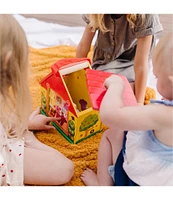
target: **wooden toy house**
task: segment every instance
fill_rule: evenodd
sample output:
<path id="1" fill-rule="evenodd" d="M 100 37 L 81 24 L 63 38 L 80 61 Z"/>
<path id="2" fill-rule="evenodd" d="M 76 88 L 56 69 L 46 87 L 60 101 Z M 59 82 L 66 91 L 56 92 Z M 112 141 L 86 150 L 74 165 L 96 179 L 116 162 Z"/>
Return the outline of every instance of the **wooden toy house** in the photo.
<path id="1" fill-rule="evenodd" d="M 86 58 L 74 58 L 70 59 L 63 59 L 58 61 L 51 66 L 52 71 L 40 82 L 41 86 L 41 100 L 42 114 L 49 116 L 59 117 L 59 120 L 53 123 L 57 130 L 70 142 L 75 144 L 102 131 L 105 127 L 100 120 L 99 115 L 99 109 L 101 101 L 106 91 L 103 83 L 105 79 L 111 75 L 110 73 L 99 71 L 92 70 L 90 64 L 90 60 Z M 135 105 L 136 101 L 130 86 L 126 78 L 122 76 L 122 77 L 125 82 L 124 103 L 128 105 Z"/>

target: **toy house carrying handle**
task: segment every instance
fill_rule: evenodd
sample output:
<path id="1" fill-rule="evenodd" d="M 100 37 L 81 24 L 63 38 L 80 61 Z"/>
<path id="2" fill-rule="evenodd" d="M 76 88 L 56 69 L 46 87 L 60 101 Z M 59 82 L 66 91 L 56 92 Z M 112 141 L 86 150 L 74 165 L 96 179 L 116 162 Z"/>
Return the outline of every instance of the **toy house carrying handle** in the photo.
<path id="1" fill-rule="evenodd" d="M 66 69 L 70 67 L 74 66 L 78 63 L 82 63 L 88 61 L 89 63 L 90 64 L 91 64 L 91 60 L 88 58 L 64 58 L 66 59 L 58 60 L 54 65 L 53 64 L 51 68 L 53 73 L 56 74 L 61 70 L 64 70 L 66 67 Z"/>
<path id="2" fill-rule="evenodd" d="M 69 67 L 71 66 L 67 67 L 69 68 L 66 67 L 62 69 L 61 68 L 60 74 L 62 75 L 66 75 L 80 70 L 84 69 L 88 67 L 88 62 L 80 62 L 78 63 L 74 66 Z"/>

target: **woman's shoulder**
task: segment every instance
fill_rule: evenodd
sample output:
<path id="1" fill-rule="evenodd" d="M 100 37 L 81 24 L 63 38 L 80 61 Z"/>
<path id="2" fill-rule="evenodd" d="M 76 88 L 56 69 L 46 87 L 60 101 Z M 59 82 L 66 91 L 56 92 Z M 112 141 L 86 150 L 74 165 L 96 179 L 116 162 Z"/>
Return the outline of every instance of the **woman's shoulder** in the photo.
<path id="1" fill-rule="evenodd" d="M 154 35 L 163 30 L 163 28 L 160 22 L 159 17 L 157 14 L 146 14 L 142 15 L 137 15 L 137 19 L 135 25 L 134 31 L 137 38 L 143 37 L 147 35 Z"/>
<path id="2" fill-rule="evenodd" d="M 160 20 L 158 14 L 137 14 L 136 22 L 136 26 L 141 26 L 141 25 L 145 26 L 145 25 L 154 23 L 156 24 L 160 24 Z"/>
<path id="3" fill-rule="evenodd" d="M 160 26 L 161 26 L 160 19 L 159 20 L 159 15 L 155 14 L 145 14 L 145 20 L 146 22 L 145 23 L 152 26 L 154 29 L 154 27 L 159 25 Z"/>

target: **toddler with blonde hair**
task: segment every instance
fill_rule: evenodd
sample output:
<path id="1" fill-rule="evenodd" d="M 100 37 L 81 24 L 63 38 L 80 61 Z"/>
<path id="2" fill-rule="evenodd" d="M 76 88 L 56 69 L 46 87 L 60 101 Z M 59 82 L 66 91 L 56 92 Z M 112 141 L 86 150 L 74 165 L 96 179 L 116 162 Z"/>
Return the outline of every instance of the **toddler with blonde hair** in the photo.
<path id="1" fill-rule="evenodd" d="M 90 169 L 86 169 L 81 176 L 82 181 L 87 185 L 105 185 L 128 186 L 135 186 L 139 185 L 144 186 L 173 186 L 173 105 L 173 33 L 171 33 L 161 39 L 154 50 L 152 59 L 153 63 L 153 72 L 157 79 L 157 91 L 163 96 L 164 100 L 151 100 L 151 105 L 139 106 L 124 106 L 122 99 L 124 88 L 124 82 L 120 77 L 113 75 L 105 80 L 105 86 L 107 90 L 100 107 L 100 115 L 102 122 L 110 128 L 103 134 L 100 144 L 98 155 L 98 160 L 97 175 Z"/>
<path id="2" fill-rule="evenodd" d="M 31 106 L 28 82 L 28 73 L 29 69 L 28 56 L 28 45 L 24 31 L 12 15 L 0 15 L 0 57 L 1 61 L 0 66 L 0 185 L 9 186 L 18 186 L 26 184 L 43 185 L 61 185 L 67 183 L 73 175 L 74 169 L 73 163 L 62 154 L 56 150 L 50 147 L 45 145 L 38 140 L 30 130 L 40 130 L 44 129 L 48 130 L 54 127 L 48 124 L 49 122 L 58 120 L 57 118 L 47 117 L 40 114 L 40 110 L 39 108 L 30 115 L 31 110 Z"/>

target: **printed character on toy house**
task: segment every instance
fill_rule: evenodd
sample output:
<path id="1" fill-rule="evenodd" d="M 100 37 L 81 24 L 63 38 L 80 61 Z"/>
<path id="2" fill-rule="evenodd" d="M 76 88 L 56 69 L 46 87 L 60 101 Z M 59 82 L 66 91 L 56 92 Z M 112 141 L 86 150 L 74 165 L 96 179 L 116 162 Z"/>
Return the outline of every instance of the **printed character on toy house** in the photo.
<path id="1" fill-rule="evenodd" d="M 67 130 L 68 124 L 67 125 L 68 115 L 68 108 L 70 104 L 67 100 L 67 102 L 62 99 L 62 97 L 58 96 L 54 91 L 49 88 L 50 89 L 45 90 L 42 88 L 41 92 L 42 100 L 41 104 L 42 110 L 46 112 L 48 116 L 51 116 L 56 117 L 61 119 L 57 120 L 57 124 L 59 124 L 62 128 L 63 130 Z M 47 99 L 47 101 L 45 100 Z M 47 95 L 47 98 L 46 97 Z"/>

